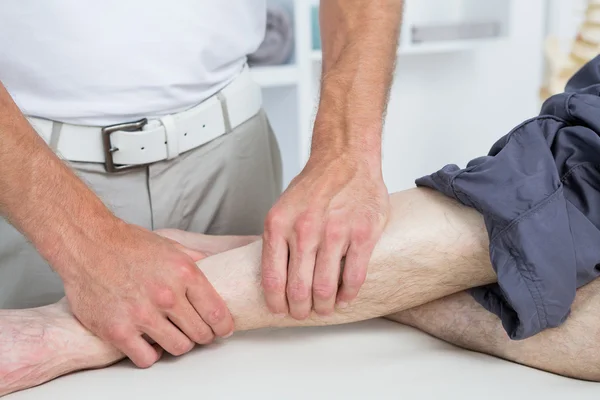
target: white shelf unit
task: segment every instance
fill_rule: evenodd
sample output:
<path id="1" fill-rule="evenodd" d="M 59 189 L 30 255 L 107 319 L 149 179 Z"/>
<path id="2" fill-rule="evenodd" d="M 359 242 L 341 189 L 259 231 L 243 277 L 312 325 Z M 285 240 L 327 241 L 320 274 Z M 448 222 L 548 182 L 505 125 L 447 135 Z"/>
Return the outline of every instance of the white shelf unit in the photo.
<path id="1" fill-rule="evenodd" d="M 315 28 L 315 9 L 319 4 L 319 0 L 268 0 L 267 4 L 282 3 L 293 12 L 294 36 L 294 53 L 291 64 L 276 66 L 252 67 L 252 73 L 255 79 L 263 88 L 264 107 L 279 141 L 283 159 L 285 187 L 299 173 L 308 159 L 311 139 L 312 127 L 319 94 L 320 67 L 322 58 L 320 48 L 314 48 L 314 42 L 318 42 L 318 32 Z M 402 29 L 400 35 L 398 56 L 405 56 L 466 51 L 498 41 L 510 34 L 510 8 L 512 0 L 405 0 L 405 5 Z M 415 32 L 419 31 L 422 36 L 429 36 L 430 40 L 416 41 Z M 484 38 L 476 35 L 478 28 L 481 33 L 483 27 Z M 489 24 L 494 24 L 496 28 L 490 30 Z"/>

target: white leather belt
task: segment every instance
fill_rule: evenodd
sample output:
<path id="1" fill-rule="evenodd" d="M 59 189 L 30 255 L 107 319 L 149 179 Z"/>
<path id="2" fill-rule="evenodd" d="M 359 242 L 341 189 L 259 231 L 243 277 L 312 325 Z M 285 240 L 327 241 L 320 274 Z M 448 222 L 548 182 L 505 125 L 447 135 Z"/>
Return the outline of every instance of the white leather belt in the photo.
<path id="1" fill-rule="evenodd" d="M 196 106 L 183 112 L 154 119 L 148 119 L 104 127 L 83 126 L 57 123 L 49 120 L 32 117 L 28 118 L 31 124 L 61 158 L 72 161 L 104 163 L 108 172 L 113 172 L 175 158 L 181 153 L 194 149 L 235 128 L 258 113 L 262 102 L 260 87 L 252 79 L 246 66 L 239 76 L 220 92 Z"/>

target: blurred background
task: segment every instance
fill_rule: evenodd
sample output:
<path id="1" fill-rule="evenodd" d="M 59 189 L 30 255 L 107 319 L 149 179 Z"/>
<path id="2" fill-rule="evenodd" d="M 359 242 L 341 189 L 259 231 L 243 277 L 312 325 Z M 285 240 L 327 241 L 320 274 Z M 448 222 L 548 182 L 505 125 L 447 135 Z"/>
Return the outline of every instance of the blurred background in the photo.
<path id="1" fill-rule="evenodd" d="M 486 154 L 493 143 L 521 122 L 538 114 L 542 100 L 564 87 L 564 83 L 578 66 L 598 52 L 595 44 L 594 18 L 600 19 L 595 0 L 405 0 L 405 10 L 394 82 L 384 132 L 384 177 L 390 192 L 412 187 L 415 178 L 428 174 L 451 162 L 463 167 L 470 159 Z M 321 62 L 318 16 L 318 0 L 268 0 L 267 34 L 262 46 L 249 58 L 254 76 L 263 88 L 263 99 L 282 151 L 285 186 L 301 170 L 309 154 L 311 130 L 317 104 Z"/>

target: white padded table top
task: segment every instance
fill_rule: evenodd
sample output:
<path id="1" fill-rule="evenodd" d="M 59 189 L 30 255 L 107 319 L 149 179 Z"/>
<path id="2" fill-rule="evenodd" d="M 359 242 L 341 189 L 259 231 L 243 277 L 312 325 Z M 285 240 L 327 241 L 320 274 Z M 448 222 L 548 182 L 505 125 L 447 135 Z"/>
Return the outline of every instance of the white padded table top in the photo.
<path id="1" fill-rule="evenodd" d="M 462 400 L 519 399 L 579 399 L 600 399 L 600 384 L 572 380 L 457 348 L 412 329 L 387 320 L 373 320 L 344 326 L 255 331 L 239 333 L 224 342 L 195 350 L 180 358 L 166 357 L 150 369 L 140 370 L 125 361 L 103 370 L 86 371 L 60 378 L 39 387 L 7 396 L 7 400 L 50 399 L 100 399 L 104 400 L 131 399 L 159 400 L 184 399 L 233 399 L 237 398 L 268 399 L 458 399 Z"/>

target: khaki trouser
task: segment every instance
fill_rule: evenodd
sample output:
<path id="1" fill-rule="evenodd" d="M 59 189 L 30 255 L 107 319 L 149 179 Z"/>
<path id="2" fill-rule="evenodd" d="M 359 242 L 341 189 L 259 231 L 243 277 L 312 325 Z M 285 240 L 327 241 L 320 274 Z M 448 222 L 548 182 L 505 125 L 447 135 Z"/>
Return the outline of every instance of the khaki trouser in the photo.
<path id="1" fill-rule="evenodd" d="M 118 217 L 126 221 L 149 229 L 174 228 L 202 233 L 217 234 L 261 234 L 267 212 L 278 197 L 282 189 L 282 167 L 278 145 L 265 114 L 263 111 L 231 131 L 200 147 L 187 152 L 172 160 L 155 163 L 149 166 L 114 174 L 106 173 L 103 164 L 81 163 L 71 163 L 72 167 Z M 26 308 L 52 303 L 61 298 L 64 293 L 60 279 L 39 255 L 31 244 L 5 220 L 0 219 L 0 308 Z"/>

